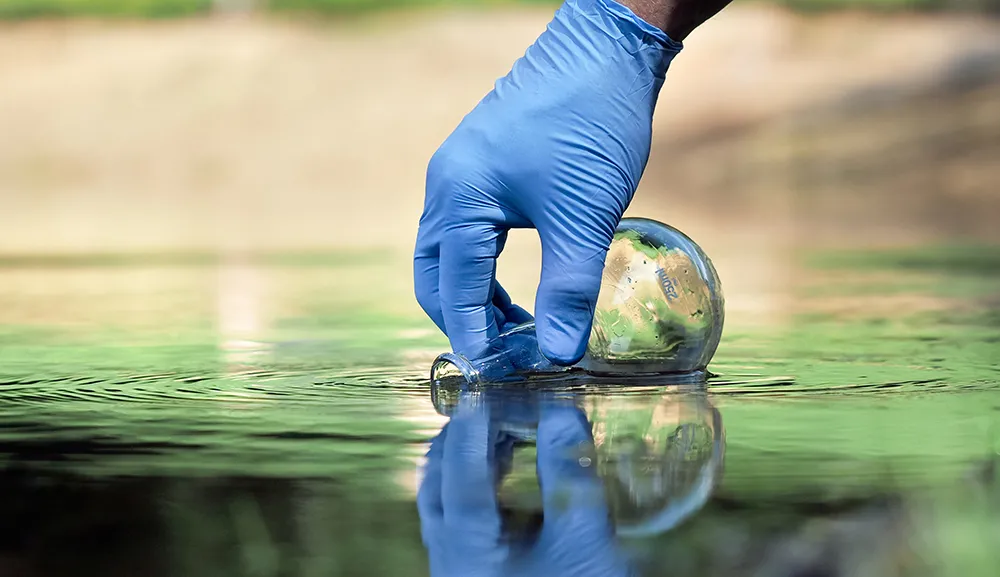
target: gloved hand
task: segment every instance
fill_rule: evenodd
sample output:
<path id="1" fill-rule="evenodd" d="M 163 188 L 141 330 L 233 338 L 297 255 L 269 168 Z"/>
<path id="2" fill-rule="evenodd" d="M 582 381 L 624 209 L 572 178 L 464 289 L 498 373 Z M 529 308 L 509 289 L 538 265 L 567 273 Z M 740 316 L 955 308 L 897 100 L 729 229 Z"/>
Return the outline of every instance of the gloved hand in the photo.
<path id="1" fill-rule="evenodd" d="M 589 336 L 606 254 L 615 230 L 633 196 L 650 154 L 652 113 L 669 63 L 682 46 L 614 0 L 566 0 L 548 27 L 512 69 L 461 123 L 428 163 L 426 196 L 414 257 L 415 292 L 421 307 L 450 339 L 453 350 L 474 361 L 494 352 L 488 344 L 500 331 L 531 319 L 531 315 L 515 305 L 495 279 L 496 261 L 511 228 L 537 228 L 542 244 L 542 273 L 536 299 L 537 331 L 541 352 L 555 364 L 570 365 L 582 359 Z"/>
<path id="2" fill-rule="evenodd" d="M 544 512 L 543 526 L 537 540 L 527 545 L 519 545 L 504 537 L 496 490 L 512 461 L 513 437 L 499 430 L 500 417 L 491 415 L 488 403 L 475 405 L 462 400 L 457 412 L 432 443 L 417 499 L 423 540 L 428 551 L 431 577 L 624 577 L 631 574 L 626 558 L 616 546 L 600 481 L 592 467 L 581 466 L 580 447 L 592 446 L 589 424 L 582 412 L 573 407 L 542 407 L 537 432 L 537 470 L 541 487 Z"/>

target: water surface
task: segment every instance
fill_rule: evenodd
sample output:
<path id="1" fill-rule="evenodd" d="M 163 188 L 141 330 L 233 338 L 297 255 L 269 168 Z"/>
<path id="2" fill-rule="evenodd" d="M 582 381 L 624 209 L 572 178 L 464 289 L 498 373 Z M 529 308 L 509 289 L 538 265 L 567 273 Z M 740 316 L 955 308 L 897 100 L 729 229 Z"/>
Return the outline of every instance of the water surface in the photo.
<path id="1" fill-rule="evenodd" d="M 7 258 L 0 266 L 0 575 L 431 575 L 486 574 L 613 575 L 619 558 L 648 575 L 996 575 L 1000 569 L 1000 489 L 996 481 L 1000 433 L 1000 259 L 992 248 L 959 248 L 810 256 L 803 262 L 781 322 L 728 326 L 712 369 L 718 374 L 703 391 L 656 382 L 644 387 L 584 386 L 529 395 L 496 393 L 465 405 L 464 420 L 452 425 L 440 401 L 436 407 L 426 378 L 431 358 L 448 345 L 419 314 L 396 265 L 370 255 L 288 255 L 232 261 L 198 255 L 131 258 Z M 597 498 L 570 498 L 561 509 L 581 512 L 560 536 L 578 543 L 574 566 L 549 563 L 566 557 L 540 546 L 541 536 L 562 526 L 533 473 L 547 449 L 520 441 L 549 409 L 567 422 L 555 445 L 580 433 L 564 411 L 580 412 L 599 452 L 569 460 L 549 484 Z M 691 509 L 657 533 L 614 540 L 600 513 L 609 511 L 619 525 L 672 507 Z M 434 502 L 456 503 L 469 528 L 416 503 L 434 463 L 462 482 L 431 494 Z M 474 462 L 425 459 L 434 438 L 501 443 Z M 499 500 L 475 489 L 476 475 L 506 473 Z M 713 462 L 711 491 L 697 499 L 699 474 Z M 599 492 L 585 492 L 592 472 L 600 472 Z M 500 527 L 502 533 L 476 541 L 482 527 Z M 713 438 L 722 450 L 714 464 Z"/>

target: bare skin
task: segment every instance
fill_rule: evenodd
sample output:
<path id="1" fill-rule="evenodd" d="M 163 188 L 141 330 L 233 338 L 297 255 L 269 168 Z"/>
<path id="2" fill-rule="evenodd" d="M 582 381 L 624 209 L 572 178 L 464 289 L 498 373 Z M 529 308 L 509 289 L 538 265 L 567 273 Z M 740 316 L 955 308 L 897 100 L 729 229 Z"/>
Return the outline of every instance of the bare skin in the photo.
<path id="1" fill-rule="evenodd" d="M 696 28 L 727 6 L 733 0 L 619 0 L 622 4 L 626 6 L 642 19 L 664 31 L 671 39 L 681 42 Z"/>

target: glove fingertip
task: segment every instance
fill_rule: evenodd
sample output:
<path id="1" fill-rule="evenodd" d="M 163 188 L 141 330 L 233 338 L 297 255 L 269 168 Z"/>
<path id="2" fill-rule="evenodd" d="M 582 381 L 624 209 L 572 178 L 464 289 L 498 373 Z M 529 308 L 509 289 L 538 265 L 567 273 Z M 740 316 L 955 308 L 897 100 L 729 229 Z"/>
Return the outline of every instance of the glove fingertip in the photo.
<path id="1" fill-rule="evenodd" d="M 566 323 L 547 315 L 544 316 L 538 331 L 539 346 L 545 357 L 555 364 L 562 366 L 570 366 L 579 362 L 583 357 L 586 351 L 589 332 L 589 322 Z M 587 324 L 586 329 L 578 325 Z"/>

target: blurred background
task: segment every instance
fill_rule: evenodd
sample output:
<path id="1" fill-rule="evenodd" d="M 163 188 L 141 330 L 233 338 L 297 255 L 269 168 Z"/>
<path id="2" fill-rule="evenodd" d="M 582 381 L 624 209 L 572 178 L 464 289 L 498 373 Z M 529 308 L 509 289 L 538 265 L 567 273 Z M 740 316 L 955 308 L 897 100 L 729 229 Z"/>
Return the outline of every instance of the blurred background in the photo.
<path id="1" fill-rule="evenodd" d="M 437 146 L 544 28 L 557 3 L 460 0 L 0 0 L 0 258 L 18 260 L 87 255 L 241 254 L 385 250 L 405 257 L 411 248 L 422 203 L 424 168 Z M 789 287 L 788 258 L 804 247 L 994 246 L 1000 238 L 1000 164 L 1000 4 L 993 0 L 795 0 L 788 2 L 739 1 L 692 35 L 670 71 L 655 118 L 654 149 L 630 215 L 655 217 L 688 232 L 720 262 L 733 315 L 775 314 L 774 296 Z M 530 307 L 537 276 L 538 250 L 533 234 L 515 234 L 499 273 L 520 302 Z M 399 297 L 414 302 L 405 286 Z M 408 272 L 395 281 L 410 284 Z"/>

